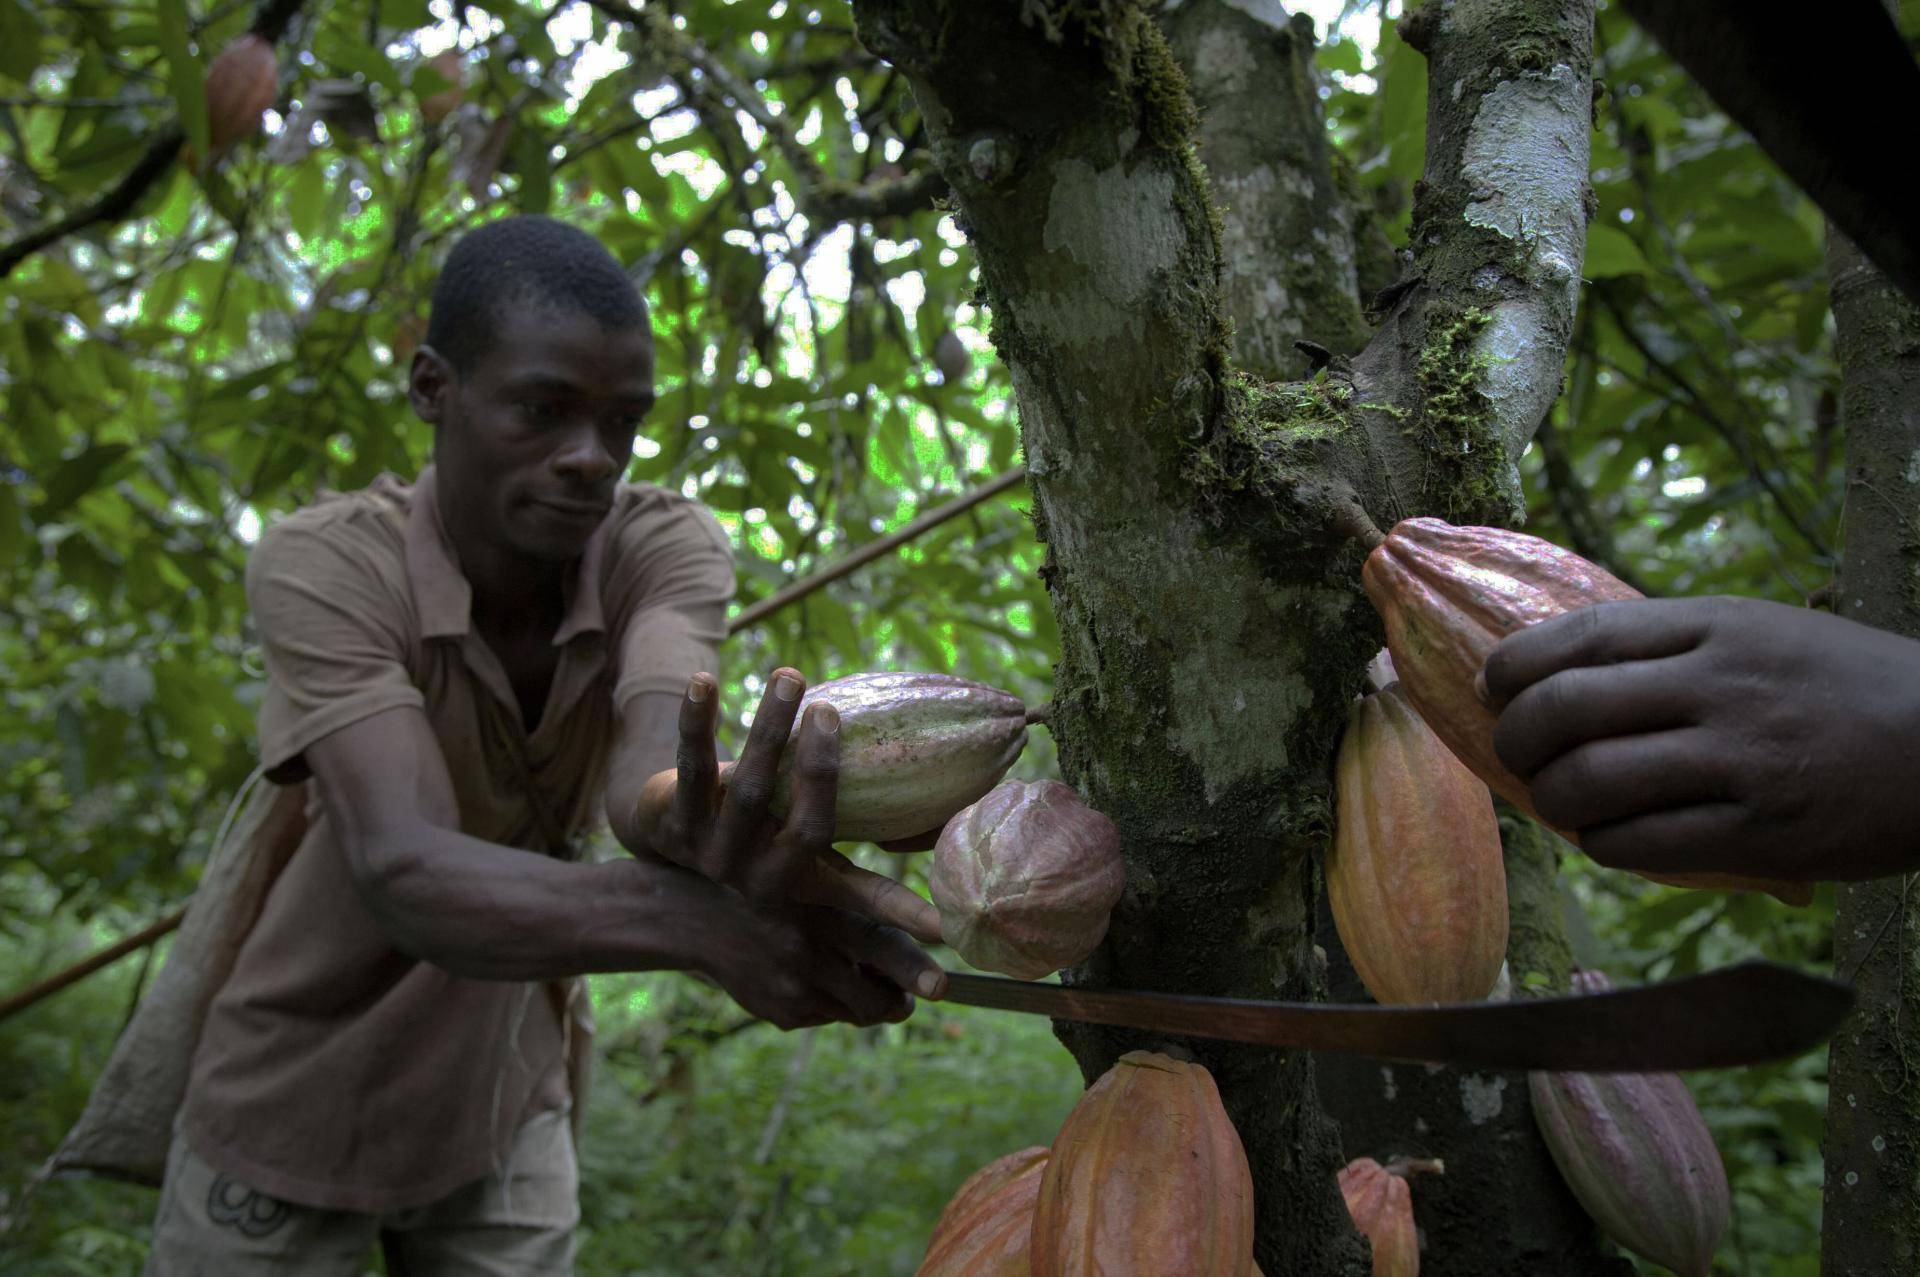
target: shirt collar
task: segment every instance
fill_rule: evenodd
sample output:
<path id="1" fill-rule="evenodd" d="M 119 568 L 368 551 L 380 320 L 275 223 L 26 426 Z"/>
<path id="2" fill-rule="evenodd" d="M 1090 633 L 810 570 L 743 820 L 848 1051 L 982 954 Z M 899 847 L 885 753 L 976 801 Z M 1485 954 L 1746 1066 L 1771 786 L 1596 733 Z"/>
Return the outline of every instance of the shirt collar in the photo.
<path id="1" fill-rule="evenodd" d="M 472 588 L 460 567 L 437 506 L 435 469 L 431 464 L 422 471 L 413 487 L 407 525 L 405 551 L 412 593 L 424 639 L 462 637 L 471 631 Z M 563 583 L 564 616 L 552 643 L 561 646 L 583 634 L 604 634 L 605 626 L 599 583 L 612 516 L 598 526 Z"/>

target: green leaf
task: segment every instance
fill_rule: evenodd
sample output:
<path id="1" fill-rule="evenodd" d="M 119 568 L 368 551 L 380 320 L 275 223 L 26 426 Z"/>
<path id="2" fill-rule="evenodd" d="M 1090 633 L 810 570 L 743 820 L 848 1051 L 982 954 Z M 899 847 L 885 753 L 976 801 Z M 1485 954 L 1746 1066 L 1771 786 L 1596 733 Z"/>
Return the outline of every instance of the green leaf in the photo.
<path id="1" fill-rule="evenodd" d="M 159 0 L 159 41 L 167 66 L 167 85 L 178 109 L 180 123 L 196 153 L 204 159 L 209 149 L 209 125 L 204 90 L 204 69 L 190 49 L 188 17 L 184 0 Z"/>
<path id="2" fill-rule="evenodd" d="M 1594 225 L 1589 231 L 1583 274 L 1592 279 L 1647 273 L 1649 266 L 1637 243 L 1623 231 L 1606 225 Z"/>
<path id="3" fill-rule="evenodd" d="M 45 479 L 43 500 L 34 508 L 35 521 L 43 524 L 54 521 L 78 500 L 99 485 L 111 469 L 126 456 L 131 447 L 125 444 L 93 445 L 62 463 Z"/>
<path id="4" fill-rule="evenodd" d="M 20 0 L 0 0 L 0 75 L 25 84 L 41 62 L 43 33 L 39 22 Z"/>
<path id="5" fill-rule="evenodd" d="M 0 574 L 9 571 L 31 540 L 15 485 L 0 481 Z"/>

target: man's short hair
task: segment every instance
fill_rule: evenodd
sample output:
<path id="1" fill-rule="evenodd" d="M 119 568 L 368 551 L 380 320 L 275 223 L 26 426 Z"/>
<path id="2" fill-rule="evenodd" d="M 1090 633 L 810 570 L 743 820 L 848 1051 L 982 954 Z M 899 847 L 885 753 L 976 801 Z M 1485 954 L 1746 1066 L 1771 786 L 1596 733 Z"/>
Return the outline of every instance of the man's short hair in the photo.
<path id="1" fill-rule="evenodd" d="M 448 255 L 433 293 L 426 342 L 464 373 L 494 345 L 499 317 L 510 307 L 534 307 L 585 314 L 609 329 L 625 329 L 646 324 L 647 310 L 633 282 L 605 247 L 587 233 L 551 218 L 527 215 L 492 222 L 463 236 Z"/>

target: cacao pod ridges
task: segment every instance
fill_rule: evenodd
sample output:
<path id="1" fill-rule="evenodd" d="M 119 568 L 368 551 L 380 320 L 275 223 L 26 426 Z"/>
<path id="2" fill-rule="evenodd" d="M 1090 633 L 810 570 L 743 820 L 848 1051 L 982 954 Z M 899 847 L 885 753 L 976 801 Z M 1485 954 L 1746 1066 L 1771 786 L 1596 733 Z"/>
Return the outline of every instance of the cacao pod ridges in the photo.
<path id="1" fill-rule="evenodd" d="M 1730 1193 L 1722 1161 L 1695 1102 L 1678 1074 L 1595 1074 L 1534 1072 L 1528 1078 L 1535 1121 L 1564 1180 L 1603 1232 L 1622 1247 L 1687 1277 L 1706 1277 L 1730 1216 Z M 1611 986 L 1600 972 L 1575 972 L 1573 990 L 1582 994 L 1602 992 Z"/>
<path id="2" fill-rule="evenodd" d="M 1323 864 L 1329 905 L 1342 943 L 1368 992 L 1380 1003 L 1458 1002 L 1485 999 L 1499 979 L 1508 936 L 1508 901 L 1501 836 L 1488 789 L 1444 745 L 1408 701 L 1399 682 L 1356 701 L 1336 756 L 1337 827 Z"/>
<path id="3" fill-rule="evenodd" d="M 1372 1277 L 1419 1277 L 1419 1240 L 1406 1176 L 1415 1171 L 1443 1172 L 1445 1166 L 1438 1160 L 1397 1160 L 1384 1167 L 1373 1159 L 1364 1157 L 1353 1160 L 1337 1175 L 1339 1187 L 1356 1228 L 1369 1239 L 1372 1249 Z"/>
<path id="4" fill-rule="evenodd" d="M 1008 780 L 954 816 L 941 831 L 928 880 L 944 940 L 971 965 L 1023 979 L 1036 979 L 1086 959 L 1104 938 L 1112 910 L 1123 892 L 1124 867 L 1118 831 L 1105 816 L 1084 804 L 1072 789 L 1061 782 Z"/>
<path id="5" fill-rule="evenodd" d="M 981 1168 L 968 1178 L 943 1210 L 930 1237 L 928 1249 L 915 1277 L 1028 1277 L 1030 1238 L 1034 1207 L 1050 1150 L 1037 1146 L 1009 1154 Z"/>
<path id="6" fill-rule="evenodd" d="M 1089 1089 L 1069 1115 L 1054 1142 L 1035 1209 L 1030 1255 L 1032 1277 L 1246 1277 L 1253 1268 L 1253 1185 L 1244 1150 L 1206 1068 L 1155 1053 L 1136 1050 L 1125 1055 Z"/>
<path id="7" fill-rule="evenodd" d="M 1392 662 L 1411 702 L 1444 743 L 1494 792 L 1537 819 L 1527 785 L 1500 763 L 1492 743 L 1496 716 L 1475 692 L 1475 681 L 1494 645 L 1511 633 L 1566 612 L 1598 603 L 1641 599 L 1643 595 L 1598 566 L 1541 538 L 1499 528 L 1452 525 L 1434 517 L 1402 520 L 1368 556 L 1362 570 L 1362 585 L 1383 621 Z M 1763 890 L 1790 904 L 1804 905 L 1813 898 L 1813 885 L 1729 874 L 1642 875 L 1655 881 L 1698 889 Z M 1578 846 L 1577 833 L 1555 830 Z"/>
<path id="8" fill-rule="evenodd" d="M 1017 696 L 987 685 L 943 673 L 859 673 L 813 686 L 803 695 L 798 712 L 819 701 L 834 705 L 840 716 L 840 770 L 834 840 L 886 842 L 937 831 L 963 808 L 988 793 L 1023 751 L 1027 737 L 1026 707 Z M 789 809 L 794 752 L 790 747 L 782 756 L 771 808 L 777 818 Z"/>

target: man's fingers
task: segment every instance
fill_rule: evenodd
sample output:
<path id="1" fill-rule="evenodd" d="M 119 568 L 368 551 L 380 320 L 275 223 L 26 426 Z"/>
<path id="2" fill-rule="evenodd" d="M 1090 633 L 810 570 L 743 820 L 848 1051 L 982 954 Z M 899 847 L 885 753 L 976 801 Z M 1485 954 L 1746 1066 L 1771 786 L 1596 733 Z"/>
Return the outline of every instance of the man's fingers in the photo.
<path id="1" fill-rule="evenodd" d="M 1711 622 L 1713 601 L 1700 599 L 1614 601 L 1583 607 L 1517 631 L 1503 639 L 1488 656 L 1483 674 L 1488 701 L 1497 712 L 1530 685 L 1564 669 L 1666 657 L 1690 650 L 1702 641 Z"/>
<path id="2" fill-rule="evenodd" d="M 691 678 L 679 708 L 676 774 L 669 817 L 682 837 L 696 837 L 707 829 L 717 797 L 717 765 L 715 749 L 715 727 L 718 703 L 717 688 L 711 675 L 701 671 Z"/>
<path id="3" fill-rule="evenodd" d="M 1661 874 L 1730 873 L 1765 877 L 1778 876 L 1792 868 L 1759 856 L 1721 854 L 1701 855 L 1702 848 L 1748 847 L 1754 844 L 1752 823 L 1746 808 L 1738 803 L 1716 802 L 1648 813 L 1581 831 L 1581 848 L 1598 863 L 1623 870 Z"/>
<path id="4" fill-rule="evenodd" d="M 822 944 L 823 954 L 814 971 L 816 981 L 822 990 L 847 1009 L 847 1021 L 865 1027 L 901 1018 L 902 1007 L 907 997 L 884 973 L 856 966 L 827 944 Z"/>
<path id="5" fill-rule="evenodd" d="M 1643 735 L 1613 737 L 1588 742 L 1552 761 L 1531 780 L 1531 796 L 1539 817 L 1558 828 L 1582 831 L 1612 825 L 1636 816 L 1728 800 L 1735 795 L 1735 781 L 1713 747 L 1715 739 L 1706 729 L 1688 728 Z"/>
<path id="6" fill-rule="evenodd" d="M 1520 691 L 1500 714 L 1492 740 L 1501 763 L 1525 781 L 1562 756 L 1586 743 L 1607 738 L 1644 734 L 1689 725 L 1696 720 L 1699 671 L 1686 658 L 1669 658 L 1616 665 L 1579 666 L 1550 674 Z"/>
<path id="7" fill-rule="evenodd" d="M 814 932 L 822 942 L 834 947 L 850 961 L 875 970 L 900 989 L 932 999 L 943 997 L 947 988 L 946 973 L 906 933 L 857 914 L 833 909 L 810 910 Z"/>
<path id="8" fill-rule="evenodd" d="M 790 742 L 794 755 L 790 808 L 781 827 L 764 852 L 741 864 L 738 871 L 744 894 L 757 903 L 770 906 L 785 903 L 800 880 L 809 874 L 817 857 L 830 851 L 835 820 L 839 766 L 839 714 L 831 704 L 810 705 Z"/>
<path id="9" fill-rule="evenodd" d="M 756 712 L 745 744 L 730 774 L 721 803 L 712 852 L 713 866 L 721 881 L 732 881 L 742 870 L 765 823 L 776 780 L 780 759 L 788 741 L 805 684 L 798 672 L 786 667 L 775 670 Z"/>
<path id="10" fill-rule="evenodd" d="M 795 887 L 795 899 L 805 903 L 831 906 L 863 915 L 891 927 L 897 928 L 925 943 L 941 943 L 942 938 L 937 907 L 907 887 L 886 876 L 861 868 L 839 852 L 827 851 L 816 856 L 809 870 Z"/>

